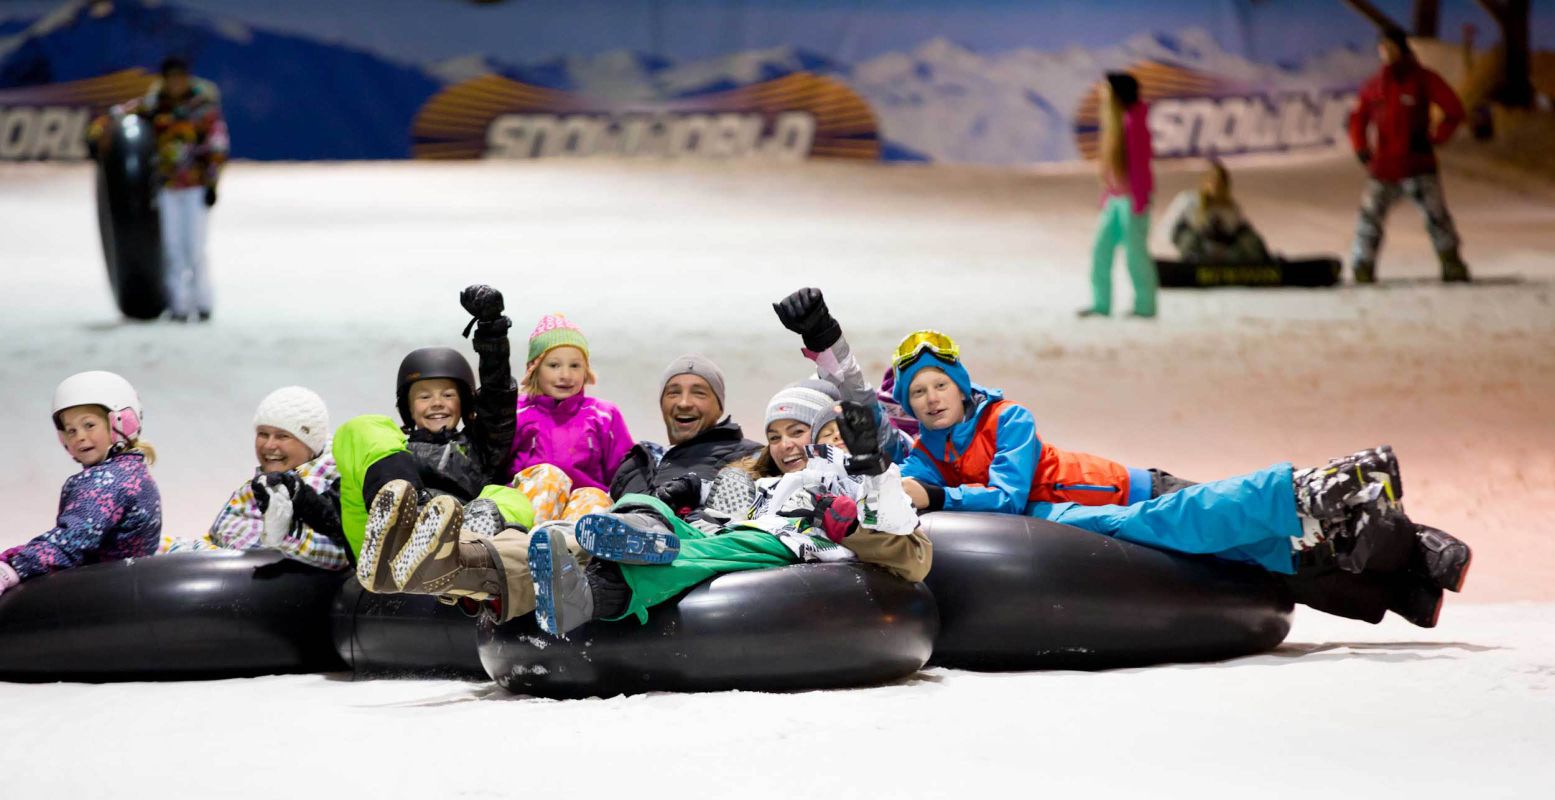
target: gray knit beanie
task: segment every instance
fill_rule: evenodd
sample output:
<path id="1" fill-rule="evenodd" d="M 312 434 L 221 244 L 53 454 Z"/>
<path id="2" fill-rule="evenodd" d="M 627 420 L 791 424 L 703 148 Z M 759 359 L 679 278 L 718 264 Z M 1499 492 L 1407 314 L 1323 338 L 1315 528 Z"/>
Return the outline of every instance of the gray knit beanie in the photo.
<path id="1" fill-rule="evenodd" d="M 703 378 L 710 386 L 718 402 L 720 411 L 725 408 L 725 380 L 721 369 L 711 360 L 699 354 L 684 354 L 673 360 L 664 371 L 661 377 L 660 395 L 662 398 L 665 387 L 675 377 L 685 374 L 690 374 Z"/>
<path id="2" fill-rule="evenodd" d="M 772 397 L 767 407 L 764 424 L 769 425 L 778 420 L 794 420 L 809 426 L 815 433 L 824 422 L 837 418 L 833 407 L 841 401 L 841 395 L 835 386 L 825 380 L 809 379 L 791 385 L 781 390 Z"/>

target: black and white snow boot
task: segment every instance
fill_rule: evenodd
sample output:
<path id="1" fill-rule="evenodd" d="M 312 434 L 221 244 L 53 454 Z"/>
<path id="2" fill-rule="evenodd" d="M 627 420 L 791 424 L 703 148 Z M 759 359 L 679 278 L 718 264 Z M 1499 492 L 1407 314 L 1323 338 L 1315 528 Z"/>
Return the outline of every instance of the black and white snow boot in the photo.
<path id="1" fill-rule="evenodd" d="M 1330 460 L 1324 469 L 1350 473 L 1362 483 L 1381 483 L 1384 487 L 1384 495 L 1395 504 L 1403 500 L 1403 489 L 1398 461 L 1390 445 L 1383 444 L 1373 449 L 1362 450 L 1350 455 Z"/>
<path id="2" fill-rule="evenodd" d="M 1410 562 L 1415 546 L 1414 525 L 1397 505 L 1386 498 L 1383 484 L 1370 483 L 1349 499 L 1343 529 L 1335 540 L 1336 561 L 1339 568 L 1352 573 L 1370 572 L 1389 573 L 1403 571 Z"/>
<path id="3" fill-rule="evenodd" d="M 1472 561 L 1472 551 L 1466 543 L 1438 529 L 1416 523 L 1414 527 L 1415 537 L 1415 548 L 1410 570 L 1429 578 L 1439 588 L 1456 592 L 1461 591 Z"/>
<path id="4" fill-rule="evenodd" d="M 464 506 L 462 515 L 461 530 L 465 533 L 478 536 L 491 537 L 501 532 L 507 524 L 496 502 L 488 498 L 477 498 Z"/>

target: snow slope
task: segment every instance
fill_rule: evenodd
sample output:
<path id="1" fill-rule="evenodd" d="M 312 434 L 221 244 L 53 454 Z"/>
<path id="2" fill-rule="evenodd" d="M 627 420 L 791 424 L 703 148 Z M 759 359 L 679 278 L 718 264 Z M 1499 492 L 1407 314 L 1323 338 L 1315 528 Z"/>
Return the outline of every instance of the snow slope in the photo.
<path id="1" fill-rule="evenodd" d="M 1555 773 L 1555 628 L 1548 605 L 1469 606 L 1433 632 L 1391 621 L 1376 628 L 1312 614 L 1301 616 L 1288 643 L 1272 654 L 1225 663 L 1092 673 L 983 674 L 933 668 L 897 685 L 862 690 L 776 694 L 731 692 L 558 702 L 509 696 L 489 683 L 395 680 L 351 681 L 347 676 L 296 676 L 181 684 L 0 686 L 8 726 L 0 734 L 0 763 L 9 797 L 271 799 L 279 794 L 323 797 L 520 799 L 544 797 L 724 798 L 1022 797 L 1299 798 L 1321 797 L 1524 798 L 1544 796 Z M 72 759 L 89 742 L 90 757 Z"/>
<path id="2" fill-rule="evenodd" d="M 660 438 L 655 382 L 662 364 L 683 350 L 703 350 L 728 370 L 730 411 L 753 425 L 771 391 L 803 375 L 806 363 L 767 305 L 798 285 L 821 285 L 856 349 L 877 372 L 901 332 L 933 325 L 959 338 L 974 376 L 1031 405 L 1049 441 L 1202 480 L 1289 458 L 1304 464 L 1386 440 L 1401 454 L 1410 514 L 1467 537 L 1477 548 L 1473 579 L 1433 632 L 1391 622 L 1379 628 L 1305 613 L 1280 653 L 1226 664 L 1113 672 L 988 675 L 932 670 L 903 685 L 847 693 L 675 695 L 566 703 L 500 698 L 485 684 L 340 680 L 314 676 L 173 685 L 0 686 L 0 770 L 8 797 L 272 797 L 278 788 L 382 797 L 528 797 L 572 779 L 590 796 L 925 796 L 1073 790 L 1197 797 L 1244 793 L 1531 797 L 1555 775 L 1546 757 L 1555 741 L 1555 346 L 1555 195 L 1522 194 L 1448 173 L 1448 190 L 1479 285 L 1437 286 L 1428 242 L 1411 207 L 1394 215 L 1377 288 L 1164 292 L 1159 321 L 1076 321 L 1072 311 L 1085 303 L 1095 181 L 1085 172 L 811 164 L 783 167 L 634 163 L 234 164 L 211 223 L 218 317 L 204 328 L 119 322 L 103 281 L 88 170 L 77 166 L 0 165 L 0 381 L 11 404 L 0 432 L 0 546 L 22 542 L 51 524 L 60 483 L 74 470 L 46 420 L 52 385 L 78 368 L 117 368 L 142 389 L 171 531 L 196 535 L 252 468 L 251 410 L 271 388 L 301 382 L 324 394 L 336 419 L 392 409 L 393 371 L 404 351 L 427 344 L 461 345 L 457 289 L 476 280 L 501 286 L 521 333 L 542 313 L 563 310 L 590 335 L 602 396 L 620 404 L 638 436 Z M 1348 158 L 1233 163 L 1243 204 L 1276 248 L 1295 253 L 1345 248 L 1361 176 Z M 1159 205 L 1193 177 L 1163 172 Z"/>

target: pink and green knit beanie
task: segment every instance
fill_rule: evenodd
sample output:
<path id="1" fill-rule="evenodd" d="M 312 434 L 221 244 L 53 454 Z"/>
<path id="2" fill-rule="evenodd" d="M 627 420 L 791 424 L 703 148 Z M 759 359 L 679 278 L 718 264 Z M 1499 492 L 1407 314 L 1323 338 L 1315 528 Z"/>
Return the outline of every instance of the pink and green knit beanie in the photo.
<path id="1" fill-rule="evenodd" d="M 555 348 L 565 346 L 577 347 L 588 359 L 589 351 L 587 340 L 580 328 L 559 313 L 543 316 L 529 338 L 527 363 L 533 363 Z"/>

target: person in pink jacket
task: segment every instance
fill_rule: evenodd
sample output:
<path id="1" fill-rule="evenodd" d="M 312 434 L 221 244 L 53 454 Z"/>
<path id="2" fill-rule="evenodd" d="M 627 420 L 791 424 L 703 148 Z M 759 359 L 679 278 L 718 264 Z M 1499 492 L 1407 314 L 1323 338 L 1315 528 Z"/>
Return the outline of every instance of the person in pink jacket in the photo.
<path id="1" fill-rule="evenodd" d="M 614 404 L 585 395 L 584 388 L 598 381 L 589 363 L 589 345 L 581 330 L 559 313 L 543 316 L 529 338 L 527 361 L 518 404 L 513 454 L 513 486 L 529 497 L 534 507 L 536 524 L 551 520 L 570 520 L 610 508 L 609 485 L 634 442 L 620 411 Z"/>
<path id="2" fill-rule="evenodd" d="M 1112 288 L 1112 266 L 1115 252 L 1121 243 L 1134 288 L 1133 317 L 1152 318 L 1156 315 L 1157 276 L 1154 263 L 1147 249 L 1150 201 L 1153 189 L 1151 166 L 1152 144 L 1147 122 L 1148 106 L 1141 100 L 1138 81 L 1127 73 L 1108 73 L 1101 97 L 1101 147 L 1099 160 L 1103 193 L 1102 208 L 1093 249 L 1092 272 L 1093 304 L 1079 312 L 1081 317 L 1110 315 Z"/>

